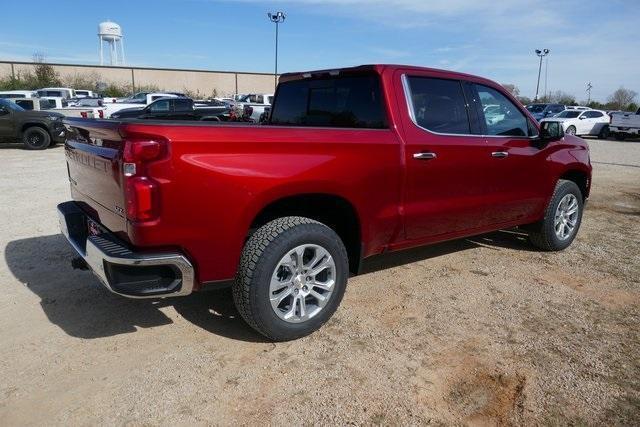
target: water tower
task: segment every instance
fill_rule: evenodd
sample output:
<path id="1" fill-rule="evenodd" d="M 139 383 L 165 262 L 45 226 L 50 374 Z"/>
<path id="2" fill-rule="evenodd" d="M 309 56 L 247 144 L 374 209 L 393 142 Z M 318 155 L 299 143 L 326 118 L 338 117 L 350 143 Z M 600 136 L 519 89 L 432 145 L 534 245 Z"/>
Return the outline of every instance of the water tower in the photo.
<path id="1" fill-rule="evenodd" d="M 110 21 L 106 21 L 99 24 L 98 29 L 100 60 L 100 65 L 104 65 L 104 54 L 103 52 L 104 44 L 106 41 L 110 59 L 110 65 L 124 65 L 125 63 L 122 31 L 119 25 Z"/>

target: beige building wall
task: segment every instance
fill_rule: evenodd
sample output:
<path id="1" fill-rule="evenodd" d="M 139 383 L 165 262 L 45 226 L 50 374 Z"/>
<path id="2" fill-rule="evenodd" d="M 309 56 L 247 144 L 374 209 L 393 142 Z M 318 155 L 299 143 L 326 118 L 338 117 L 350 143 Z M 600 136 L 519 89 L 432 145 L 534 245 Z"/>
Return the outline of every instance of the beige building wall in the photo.
<path id="1" fill-rule="evenodd" d="M 161 90 L 174 91 L 189 91 L 198 92 L 203 95 L 211 95 L 215 89 L 217 96 L 225 96 L 237 93 L 272 93 L 274 89 L 274 79 L 273 74 L 260 73 L 228 72 L 197 70 L 168 69 L 133 67 L 91 66 L 66 64 L 50 64 L 63 79 L 78 75 L 96 78 L 104 83 L 132 84 L 136 87 L 143 85 L 157 85 Z M 33 72 L 35 64 L 27 62 L 0 61 L 0 78 L 4 78 L 13 74 Z"/>

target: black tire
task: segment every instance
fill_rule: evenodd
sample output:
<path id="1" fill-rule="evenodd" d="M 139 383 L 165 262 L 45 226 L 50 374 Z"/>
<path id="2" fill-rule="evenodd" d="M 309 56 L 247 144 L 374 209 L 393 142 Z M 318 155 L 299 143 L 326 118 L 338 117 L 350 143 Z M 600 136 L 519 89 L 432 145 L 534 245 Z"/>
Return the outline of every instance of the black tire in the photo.
<path id="1" fill-rule="evenodd" d="M 569 126 L 565 132 L 566 133 L 572 135 L 576 135 L 576 130 L 575 126 Z"/>
<path id="2" fill-rule="evenodd" d="M 606 125 L 602 127 L 597 137 L 599 138 L 597 139 L 607 139 L 609 136 L 609 127 L 610 126 Z"/>
<path id="3" fill-rule="evenodd" d="M 305 336 L 319 329 L 333 314 L 339 305 L 345 292 L 348 275 L 348 257 L 343 243 L 337 234 L 330 228 L 323 224 L 308 218 L 291 216 L 279 218 L 266 224 L 253 233 L 246 243 L 241 258 L 238 273 L 233 286 L 233 295 L 236 306 L 243 319 L 254 329 L 273 341 L 287 341 Z M 325 306 L 314 316 L 300 323 L 290 323 L 278 317 L 270 301 L 270 284 L 272 275 L 282 257 L 290 250 L 304 244 L 319 245 L 329 253 L 335 263 L 335 281 L 332 293 Z"/>
<path id="4" fill-rule="evenodd" d="M 45 149 L 49 146 L 51 142 L 51 138 L 48 132 L 44 129 L 36 126 L 33 126 L 26 129 L 23 133 L 22 139 L 24 145 L 26 149 L 33 150 L 41 150 Z"/>
<path id="5" fill-rule="evenodd" d="M 582 194 L 578 186 L 573 181 L 563 180 L 559 180 L 556 186 L 552 197 L 545 211 L 545 215 L 543 220 L 528 227 L 529 233 L 529 238 L 532 244 L 541 249 L 547 251 L 557 251 L 565 249 L 572 243 L 580 228 L 582 218 L 584 203 Z M 563 240 L 558 237 L 555 228 L 555 216 L 559 203 L 569 194 L 573 195 L 577 201 L 577 216 L 574 228 L 568 237 Z"/>
<path id="6" fill-rule="evenodd" d="M 627 136 L 621 133 L 616 133 L 615 135 L 615 139 L 619 141 L 621 141 L 625 140 L 626 137 Z"/>

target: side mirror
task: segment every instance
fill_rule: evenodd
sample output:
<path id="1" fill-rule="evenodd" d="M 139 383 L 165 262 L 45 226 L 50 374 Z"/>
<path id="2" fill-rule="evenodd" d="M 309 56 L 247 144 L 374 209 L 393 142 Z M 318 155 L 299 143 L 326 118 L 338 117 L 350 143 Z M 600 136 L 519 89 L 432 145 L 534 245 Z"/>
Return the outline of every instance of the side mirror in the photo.
<path id="1" fill-rule="evenodd" d="M 586 118 L 585 116 L 580 116 L 578 117 L 580 121 L 581 120 L 582 120 Z"/>
<path id="2" fill-rule="evenodd" d="M 0 116 L 3 116 L 9 114 L 9 110 L 5 107 L 0 107 Z"/>
<path id="3" fill-rule="evenodd" d="M 541 124 L 541 132 L 540 139 L 546 142 L 550 142 L 559 140 L 563 138 L 565 134 L 561 122 L 546 121 Z"/>

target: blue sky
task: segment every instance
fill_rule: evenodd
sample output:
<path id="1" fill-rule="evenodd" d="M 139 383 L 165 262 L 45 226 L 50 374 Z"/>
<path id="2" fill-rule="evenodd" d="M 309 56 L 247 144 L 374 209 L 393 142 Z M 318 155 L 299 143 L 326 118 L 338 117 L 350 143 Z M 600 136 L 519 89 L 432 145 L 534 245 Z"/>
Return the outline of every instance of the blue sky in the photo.
<path id="1" fill-rule="evenodd" d="M 551 48 L 548 66 L 548 90 L 564 90 L 584 100 L 587 81 L 593 84 L 592 98 L 603 100 L 621 85 L 640 93 L 640 45 L 637 31 L 640 2 L 636 0 L 583 1 L 513 0 L 508 1 L 458 0 L 317 0 L 280 1 L 234 0 L 143 0 L 73 1 L 7 0 L 3 6 L 3 24 L 0 28 L 0 59 L 30 60 L 34 52 L 41 52 L 52 62 L 97 63 L 97 23 L 110 18 L 123 27 L 127 63 L 131 65 L 268 72 L 273 71 L 274 25 L 267 20 L 266 12 L 280 10 L 287 14 L 286 22 L 281 26 L 279 71 L 330 68 L 368 63 L 402 63 L 463 71 L 484 76 L 500 82 L 517 84 L 523 95 L 534 96 L 537 75 L 537 58 L 533 51 L 537 48 Z"/>

